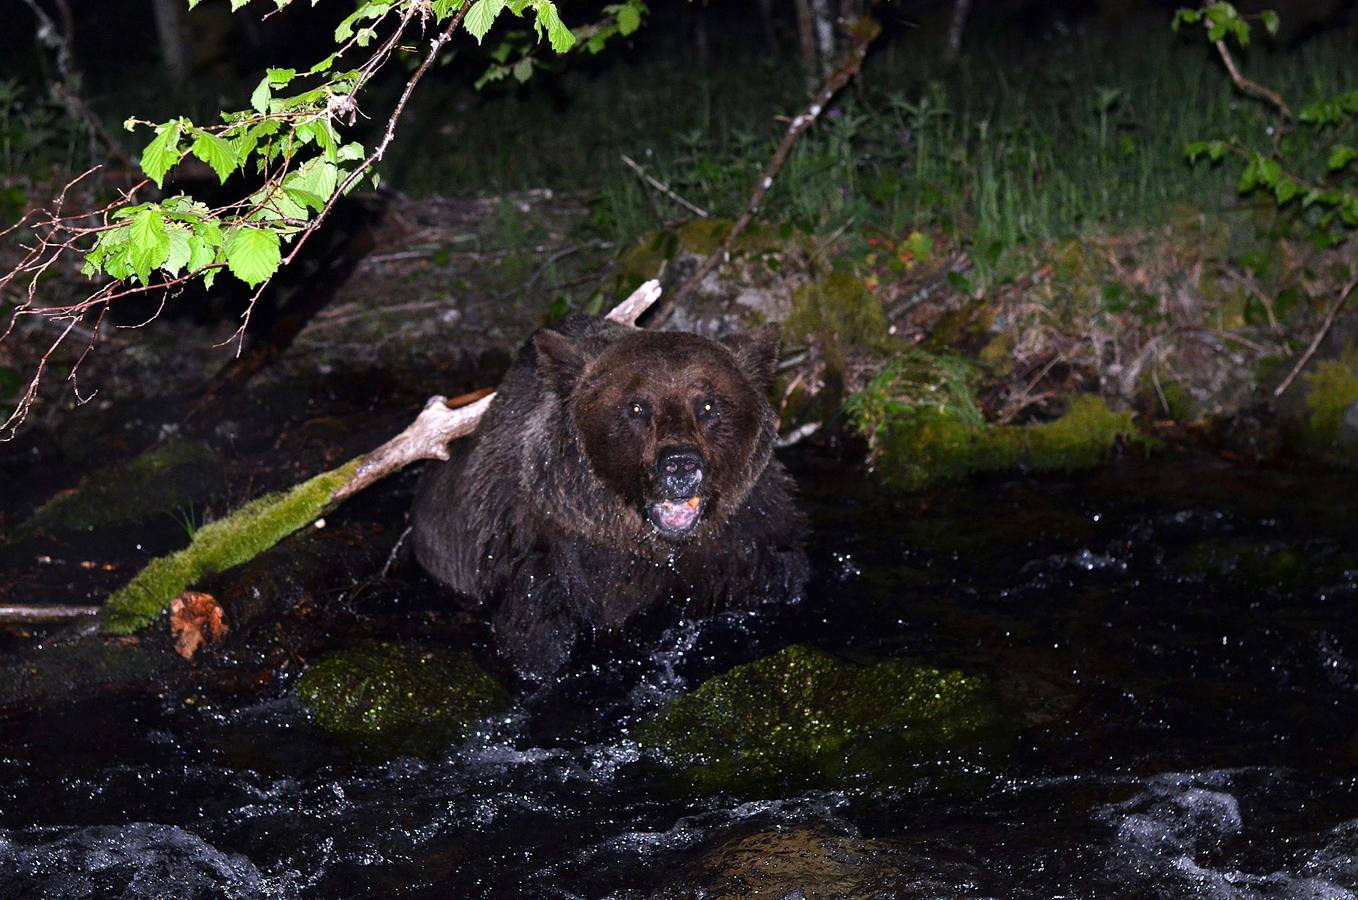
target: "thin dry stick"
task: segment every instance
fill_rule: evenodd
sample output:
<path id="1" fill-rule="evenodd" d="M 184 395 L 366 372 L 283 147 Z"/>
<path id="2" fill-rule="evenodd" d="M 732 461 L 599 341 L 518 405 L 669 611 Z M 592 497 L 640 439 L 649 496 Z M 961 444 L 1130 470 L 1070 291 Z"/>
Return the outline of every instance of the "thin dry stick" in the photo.
<path id="1" fill-rule="evenodd" d="M 1280 397 L 1291 385 L 1317 351 L 1321 343 L 1331 328 L 1340 310 L 1347 300 L 1349 296 L 1358 285 L 1358 277 L 1354 277 L 1343 289 L 1330 308 L 1321 327 L 1306 350 L 1285 379 L 1274 391 L 1275 397 Z"/>
<path id="2" fill-rule="evenodd" d="M 413 423 L 386 443 L 364 456 L 350 479 L 332 494 L 331 501 L 337 503 L 410 464 L 421 459 L 449 459 L 448 443 L 452 440 L 473 433 L 495 396 L 492 391 L 466 405 L 458 405 L 459 397 L 451 401 L 440 395 L 431 397 Z M 626 325 L 634 325 L 638 317 L 660 297 L 661 289 L 657 281 L 651 280 L 642 285 L 607 314 L 608 319 Z"/>
<path id="3" fill-rule="evenodd" d="M 659 325 L 666 321 L 678 304 L 690 294 L 712 270 L 728 257 L 734 241 L 752 221 L 796 142 L 817 120 L 830 101 L 860 70 L 869 47 L 881 32 L 881 25 L 875 19 L 865 18 L 856 23 L 851 30 L 852 43 L 841 62 L 817 93 L 806 110 L 791 121 L 771 160 L 758 181 L 744 211 L 732 226 L 719 247 L 707 257 L 694 273 L 671 295 L 657 312 L 652 324 Z"/>
<path id="4" fill-rule="evenodd" d="M 646 183 L 673 201 L 701 218 L 710 218 L 710 214 L 676 193 L 665 184 L 656 179 L 647 173 L 644 168 L 637 163 L 626 154 L 620 154 L 621 160 L 630 168 Z"/>
<path id="5" fill-rule="evenodd" d="M 97 616 L 100 608 L 96 606 L 33 605 L 0 605 L 0 623 L 55 621 Z"/>

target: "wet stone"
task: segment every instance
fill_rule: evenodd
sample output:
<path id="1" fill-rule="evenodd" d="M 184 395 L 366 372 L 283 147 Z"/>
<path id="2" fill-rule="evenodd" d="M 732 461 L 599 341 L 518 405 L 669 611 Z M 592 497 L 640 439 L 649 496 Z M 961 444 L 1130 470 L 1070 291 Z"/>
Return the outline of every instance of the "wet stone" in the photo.
<path id="1" fill-rule="evenodd" d="M 296 686 L 296 695 L 321 730 L 361 749 L 378 753 L 424 752 L 446 747 L 465 738 L 477 721 L 507 706 L 509 696 L 496 680 L 477 665 L 467 653 L 426 646 L 368 643 L 330 653 L 310 663 Z"/>
<path id="2" fill-rule="evenodd" d="M 865 900 L 927 896 L 926 886 L 906 876 L 904 855 L 888 843 L 842 834 L 817 826 L 805 826 L 782 830 L 763 831 L 725 841 L 702 854 L 681 884 L 673 884 L 660 894 L 664 896 L 769 900 L 796 897 L 814 900 L 818 898 L 861 898 Z"/>
<path id="3" fill-rule="evenodd" d="M 844 662 L 820 651 L 796 644 L 768 658 L 737 667 L 710 680 L 637 730 L 641 743 L 663 750 L 677 765 L 679 781 L 700 792 L 757 792 L 791 784 L 844 785 L 866 778 L 880 785 L 913 778 L 916 765 L 939 753 L 969 743 L 1000 720 L 988 683 L 978 677 L 890 661 L 862 665 Z"/>

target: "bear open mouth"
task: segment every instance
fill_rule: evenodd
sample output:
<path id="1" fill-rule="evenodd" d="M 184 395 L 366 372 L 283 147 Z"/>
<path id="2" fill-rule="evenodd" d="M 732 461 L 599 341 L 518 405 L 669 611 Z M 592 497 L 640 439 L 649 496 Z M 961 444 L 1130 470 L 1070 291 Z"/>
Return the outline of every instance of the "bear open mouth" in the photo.
<path id="1" fill-rule="evenodd" d="M 698 496 L 672 500 L 661 500 L 651 504 L 648 508 L 648 518 L 661 535 L 668 538 L 678 538 L 686 535 L 693 530 L 700 518 L 705 504 L 704 499 Z"/>

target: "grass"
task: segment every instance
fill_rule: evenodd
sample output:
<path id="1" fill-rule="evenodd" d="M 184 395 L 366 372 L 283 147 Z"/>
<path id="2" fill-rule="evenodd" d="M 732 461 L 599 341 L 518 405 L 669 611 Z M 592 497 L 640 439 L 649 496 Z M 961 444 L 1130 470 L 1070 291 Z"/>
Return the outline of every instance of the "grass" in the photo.
<path id="1" fill-rule="evenodd" d="M 873 55 L 860 81 L 796 148 L 764 207 L 764 217 L 827 233 L 847 223 L 894 232 L 926 225 L 965 235 L 982 272 L 994 271 L 1013 249 L 1099 230 L 1140 228 L 1166 222 L 1181 208 L 1215 211 L 1235 205 L 1234 169 L 1186 163 L 1185 143 L 1235 134 L 1260 147 L 1271 118 L 1259 104 L 1233 91 L 1224 69 L 1199 38 L 1174 35 L 1157 20 L 1146 20 L 1135 33 L 1115 41 L 1074 36 L 974 55 L 955 69 L 943 68 L 906 32 Z M 696 204 L 720 216 L 738 213 L 784 127 L 777 117 L 798 113 L 803 102 L 796 61 L 759 59 L 734 46 L 713 56 L 730 62 L 705 72 L 680 59 L 662 55 L 596 72 L 577 68 L 514 91 L 461 99 L 465 111 L 456 121 L 432 120 L 450 139 L 408 134 L 391 165 L 392 182 L 412 191 L 504 191 L 543 186 L 594 192 L 597 227 L 623 246 L 684 212 L 640 184 L 618 159 L 625 152 Z M 1254 48 L 1240 57 L 1248 74 L 1301 102 L 1358 85 L 1358 71 L 1345 64 L 1347 51 L 1338 35 L 1283 51 Z M 423 98 L 430 107 L 456 105 L 447 93 Z"/>

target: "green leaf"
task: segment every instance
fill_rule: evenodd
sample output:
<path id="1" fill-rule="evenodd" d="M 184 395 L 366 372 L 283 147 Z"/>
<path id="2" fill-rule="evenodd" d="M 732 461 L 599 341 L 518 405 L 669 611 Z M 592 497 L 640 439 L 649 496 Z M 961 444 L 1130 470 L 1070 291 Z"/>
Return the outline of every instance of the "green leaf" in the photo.
<path id="1" fill-rule="evenodd" d="M 227 178 L 239 165 L 239 160 L 235 149 L 230 142 L 208 132 L 199 130 L 192 146 L 192 152 L 199 159 L 211 167 L 218 176 L 222 184 Z"/>
<path id="2" fill-rule="evenodd" d="M 1283 178 L 1277 184 L 1275 188 L 1275 195 L 1279 205 L 1285 205 L 1295 197 L 1301 190 L 1300 186 L 1297 182 L 1290 178 Z"/>
<path id="3" fill-rule="evenodd" d="M 188 227 L 178 224 L 167 225 L 166 232 L 169 244 L 167 257 L 161 266 L 170 276 L 177 277 L 191 258 L 190 240 L 192 233 Z"/>
<path id="4" fill-rule="evenodd" d="M 562 21 L 555 5 L 549 0 L 534 0 L 534 7 L 537 15 L 538 23 L 546 28 L 549 41 L 554 51 L 558 53 L 565 53 L 575 44 L 575 37 Z"/>
<path id="5" fill-rule="evenodd" d="M 276 273 L 281 260 L 279 235 L 274 231 L 247 226 L 241 226 L 228 233 L 225 245 L 227 267 L 232 274 L 253 288 Z"/>
<path id="6" fill-rule="evenodd" d="M 162 187 L 164 175 L 180 160 L 179 141 L 181 134 L 183 120 L 178 119 L 158 127 L 156 136 L 143 151 L 140 163 L 143 171 L 158 187 Z"/>
<path id="7" fill-rule="evenodd" d="M 617 21 L 619 34 L 624 37 L 631 35 L 641 26 L 641 11 L 630 3 L 621 7 L 617 13 Z"/>
<path id="8" fill-rule="evenodd" d="M 531 57 L 524 57 L 513 66 L 513 75 L 518 82 L 523 83 L 527 81 L 531 77 L 533 68 L 533 62 Z"/>
<path id="9" fill-rule="evenodd" d="M 269 104 L 271 97 L 271 88 L 270 81 L 267 74 L 259 83 L 251 95 L 250 99 L 251 107 L 257 112 L 262 114 L 268 111 Z"/>
<path id="10" fill-rule="evenodd" d="M 1351 147 L 1344 145 L 1337 145 L 1331 152 L 1327 160 L 1327 168 L 1331 171 L 1338 171 L 1343 169 L 1358 156 L 1358 151 Z"/>
<path id="11" fill-rule="evenodd" d="M 437 21 L 441 22 L 445 20 L 455 11 L 461 7 L 463 0 L 434 0 L 433 4 L 433 8 Z"/>
<path id="12" fill-rule="evenodd" d="M 1201 15 L 1198 10 L 1187 8 L 1180 8 L 1176 12 L 1171 25 L 1173 31 L 1178 31 L 1180 24 L 1195 24 L 1199 22 Z"/>
<path id="13" fill-rule="evenodd" d="M 463 23 L 467 31 L 480 43 L 498 16 L 505 6 L 505 0 L 476 0 L 475 4 L 470 8 L 465 17 Z"/>
<path id="14" fill-rule="evenodd" d="M 1280 19 L 1277 13 L 1271 10 L 1267 10 L 1260 13 L 1260 18 L 1266 30 L 1270 36 L 1277 36 L 1280 25 Z"/>
<path id="15" fill-rule="evenodd" d="M 216 248 L 212 246 L 198 234 L 191 234 L 188 239 L 189 255 L 187 266 L 189 272 L 196 272 L 215 261 Z"/>
<path id="16" fill-rule="evenodd" d="M 147 208 L 139 212 L 133 217 L 129 233 L 129 261 L 133 270 L 143 284 L 147 283 L 151 272 L 166 262 L 169 254 L 169 239 L 163 219 L 159 211 Z"/>
<path id="17" fill-rule="evenodd" d="M 314 159 L 309 161 L 288 177 L 283 184 L 283 188 L 299 190 L 320 198 L 324 201 L 329 199 L 335 191 L 338 183 L 338 168 L 332 163 L 323 159 Z"/>
<path id="18" fill-rule="evenodd" d="M 295 68 L 266 68 L 266 76 L 269 82 L 275 86 L 286 86 L 296 74 Z"/>

